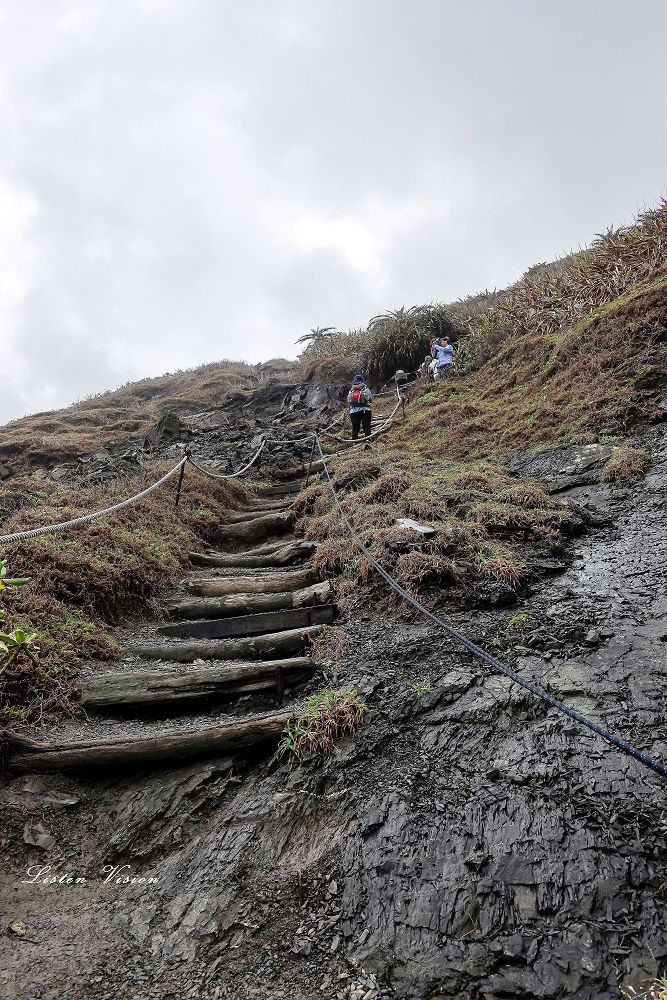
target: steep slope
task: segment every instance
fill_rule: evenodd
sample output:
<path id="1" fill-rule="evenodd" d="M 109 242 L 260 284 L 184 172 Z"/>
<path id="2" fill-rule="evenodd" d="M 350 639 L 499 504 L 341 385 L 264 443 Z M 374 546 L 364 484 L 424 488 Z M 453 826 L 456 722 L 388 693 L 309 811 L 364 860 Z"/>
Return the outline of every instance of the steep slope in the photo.
<path id="1" fill-rule="evenodd" d="M 644 984 L 665 970 L 665 861 L 667 860 L 663 780 L 561 713 L 494 672 L 396 598 L 358 555 L 318 471 L 306 489 L 303 475 L 313 454 L 309 442 L 294 443 L 305 428 L 333 421 L 345 385 L 328 385 L 365 351 L 375 351 L 377 379 L 392 373 L 394 344 L 420 356 L 428 329 L 451 319 L 462 336 L 458 377 L 442 384 L 414 382 L 404 414 L 369 447 L 331 458 L 332 477 L 346 514 L 379 561 L 457 628 L 570 707 L 666 762 L 667 575 L 663 564 L 667 462 L 665 214 L 648 215 L 636 231 L 610 235 L 592 253 L 540 268 L 503 294 L 453 310 L 430 309 L 381 318 L 361 338 L 336 340 L 342 357 L 307 351 L 304 383 L 279 378 L 191 407 L 153 454 L 172 462 L 186 442 L 217 468 L 231 472 L 250 457 L 262 433 L 272 437 L 266 463 L 244 486 L 212 492 L 206 480 L 186 477 L 185 512 L 161 511 L 158 531 L 146 536 L 171 554 L 171 570 L 133 592 L 141 617 L 112 632 L 118 642 L 155 647 L 165 602 L 191 603 L 194 595 L 166 590 L 186 568 L 187 549 L 196 546 L 199 586 L 205 577 L 225 592 L 242 616 L 274 614 L 268 579 L 285 537 L 240 541 L 237 526 L 247 520 L 253 492 L 285 480 L 302 485 L 287 515 L 302 540 L 296 550 L 335 588 L 339 617 L 309 651 L 314 665 L 304 688 L 237 692 L 227 662 L 175 666 L 157 659 L 154 685 L 143 660 L 109 666 L 93 661 L 76 678 L 79 688 L 183 693 L 182 682 L 210 685 L 199 714 L 189 717 L 194 734 L 245 717 L 302 711 L 306 695 L 353 689 L 368 713 L 357 732 L 336 740 L 335 753 L 312 756 L 301 766 L 267 754 L 267 746 L 190 763 L 170 761 L 160 770 L 9 775 L 0 787 L 4 869 L 12 874 L 0 890 L 8 925 L 0 981 L 10 996 L 24 995 L 27 985 L 42 1000 L 114 1000 L 127 995 L 129 985 L 142 997 L 501 999 L 506 996 L 617 1000 L 621 987 Z M 103 555 L 106 537 L 93 532 L 32 559 L 29 545 L 15 552 L 40 589 L 50 586 L 53 565 L 71 581 L 64 606 L 82 601 L 101 629 L 110 630 L 102 609 L 84 603 L 104 593 L 102 574 L 97 587 L 84 566 Z M 15 525 L 42 516 L 43 494 L 53 503 L 74 503 L 73 486 L 54 483 L 47 475 L 16 479 Z M 162 706 L 149 717 L 133 706 L 102 723 L 121 738 L 175 728 L 173 711 Z M 32 739 L 87 733 L 98 721 L 49 719 L 23 729 Z M 85 882 L 44 883 L 45 863 Z M 187 638 L 170 632 L 159 640 L 175 660 Z M 409 515 L 432 529 L 431 539 L 394 522 Z M 280 590 L 278 612 L 293 611 L 296 589 Z M 91 475 L 66 461 L 69 479 L 75 485 Z M 235 578 L 253 580 L 244 596 L 233 592 Z M 393 407 L 391 396 L 378 397 L 377 415 Z M 149 530 L 139 513 L 129 536 Z M 49 451 L 48 474 L 64 457 Z M 169 538 L 177 538 L 186 550 L 173 554 Z"/>

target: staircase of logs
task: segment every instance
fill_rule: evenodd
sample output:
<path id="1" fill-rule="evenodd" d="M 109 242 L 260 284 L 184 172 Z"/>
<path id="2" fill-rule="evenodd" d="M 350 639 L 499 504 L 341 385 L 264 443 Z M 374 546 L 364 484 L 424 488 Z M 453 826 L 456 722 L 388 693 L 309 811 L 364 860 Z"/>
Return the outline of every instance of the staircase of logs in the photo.
<path id="1" fill-rule="evenodd" d="M 273 486 L 258 489 L 245 508 L 234 513 L 219 528 L 216 551 L 189 554 L 193 569 L 167 607 L 168 621 L 154 629 L 154 636 L 126 647 L 123 667 L 82 678 L 77 697 L 89 717 L 115 716 L 114 734 L 123 731 L 117 716 L 151 716 L 156 732 L 132 734 L 101 740 L 36 741 L 14 733 L 5 732 L 5 763 L 9 771 L 20 772 L 150 765 L 162 762 L 176 763 L 192 759 L 275 745 L 293 712 L 284 706 L 285 695 L 311 677 L 314 665 L 308 653 L 311 640 L 337 615 L 330 582 L 318 580 L 311 563 L 315 544 L 293 538 L 294 515 L 289 507 L 299 487 L 287 478 Z M 257 695 L 272 699 L 274 710 L 231 716 L 223 713 L 235 698 Z M 214 724 L 189 728 L 182 716 L 203 710 L 214 713 L 219 708 L 221 718 Z"/>

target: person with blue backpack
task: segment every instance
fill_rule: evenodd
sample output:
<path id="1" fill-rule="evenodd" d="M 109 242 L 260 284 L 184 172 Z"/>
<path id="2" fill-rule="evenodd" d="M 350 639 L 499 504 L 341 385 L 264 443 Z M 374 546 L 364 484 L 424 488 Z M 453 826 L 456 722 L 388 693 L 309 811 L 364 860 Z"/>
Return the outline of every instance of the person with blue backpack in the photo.
<path id="1" fill-rule="evenodd" d="M 449 343 L 449 338 L 445 337 L 438 342 L 434 343 L 432 350 L 433 355 L 436 361 L 436 367 L 434 377 L 437 380 L 448 378 L 452 374 L 453 368 L 454 347 Z"/>
<path id="2" fill-rule="evenodd" d="M 359 430 L 363 429 L 364 436 L 368 437 L 371 433 L 371 410 L 372 394 L 366 385 L 363 376 L 355 375 L 347 399 L 352 429 L 352 439 L 356 441 L 359 437 Z"/>

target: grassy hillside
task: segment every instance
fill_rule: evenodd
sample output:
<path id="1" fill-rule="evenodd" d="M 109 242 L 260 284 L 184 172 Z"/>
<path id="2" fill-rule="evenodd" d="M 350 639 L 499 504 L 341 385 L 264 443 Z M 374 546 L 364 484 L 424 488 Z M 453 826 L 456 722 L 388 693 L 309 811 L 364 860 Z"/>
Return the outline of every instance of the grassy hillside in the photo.
<path id="1" fill-rule="evenodd" d="M 601 237 L 588 251 L 531 270 L 514 287 L 450 305 L 418 307 L 375 317 L 362 332 L 321 330 L 309 335 L 302 368 L 280 360 L 255 367 L 227 362 L 139 382 L 62 410 L 17 421 L 0 430 L 0 459 L 20 470 L 4 486 L 0 506 L 7 530 L 59 520 L 112 503 L 138 485 L 130 482 L 81 491 L 56 484 L 43 476 L 42 468 L 105 447 L 140 441 L 166 412 L 192 412 L 223 404 L 239 393 L 249 396 L 269 378 L 346 382 L 356 368 L 378 381 L 421 360 L 431 336 L 448 333 L 458 342 L 458 375 L 446 383 L 421 382 L 412 388 L 406 416 L 369 451 L 347 453 L 334 461 L 336 483 L 348 515 L 370 549 L 412 590 L 437 586 L 440 599 L 507 598 L 529 575 L 536 558 L 562 550 L 568 536 L 582 528 L 579 518 L 536 484 L 510 476 L 503 461 L 514 451 L 619 437 L 640 423 L 663 419 L 667 369 L 667 212 L 664 206 L 640 218 L 636 226 Z M 189 480 L 178 512 L 159 494 L 118 517 L 92 525 L 73 536 L 54 536 L 10 548 L 11 571 L 33 581 L 3 602 L 9 613 L 5 627 L 34 628 L 41 636 L 40 668 L 0 679 L 0 712 L 9 720 L 32 718 L 60 703 L 68 675 L 85 656 L 114 657 L 105 627 L 131 610 L 140 611 L 182 570 L 188 550 L 204 539 L 243 494 L 243 488 Z M 342 533 L 326 484 L 316 482 L 298 499 L 301 532 L 321 542 L 316 561 L 324 572 L 337 576 L 342 595 L 369 583 L 371 572 Z M 619 449 L 605 474 L 611 481 L 644 472 L 646 455 Z M 434 540 L 420 541 L 394 523 L 399 516 L 415 517 L 438 528 Z M 153 462 L 146 475 L 156 479 L 162 466 Z"/>
<path id="2" fill-rule="evenodd" d="M 525 578 L 536 555 L 561 551 L 568 534 L 580 528 L 576 518 L 537 484 L 510 478 L 503 461 L 517 450 L 618 439 L 640 424 L 664 419 L 667 382 L 667 212 L 665 206 L 642 217 L 634 227 L 599 238 L 589 250 L 550 265 L 539 265 L 508 291 L 480 296 L 453 306 L 399 311 L 370 324 L 367 331 L 312 337 L 307 353 L 310 364 L 325 366 L 329 345 L 334 342 L 341 356 L 360 367 L 375 350 L 375 362 L 365 370 L 385 377 L 406 362 L 405 348 L 395 349 L 398 328 L 405 328 L 412 357 L 419 358 L 427 348 L 435 317 L 444 325 L 447 315 L 458 346 L 458 374 L 447 382 L 418 382 L 412 389 L 406 415 L 368 452 L 345 455 L 334 460 L 335 478 L 346 512 L 368 546 L 411 589 L 437 584 L 442 596 L 477 597 L 497 587 L 515 588 Z M 328 487 L 317 483 L 300 501 L 303 533 L 322 542 L 317 558 L 325 571 L 341 574 L 341 588 L 351 591 L 368 580 L 370 569 L 340 537 L 339 517 L 331 511 Z M 604 476 L 611 481 L 642 474 L 648 457 L 640 450 L 618 449 Z M 438 528 L 435 540 L 416 543 L 414 534 L 394 526 L 397 516 L 415 517 Z"/>
<path id="3" fill-rule="evenodd" d="M 142 443 L 143 438 L 167 412 L 191 412 L 223 404 L 230 392 L 248 392 L 260 386 L 274 374 L 290 375 L 295 367 L 293 363 L 277 359 L 255 367 L 239 362 L 224 361 L 136 382 L 80 402 L 60 410 L 40 413 L 11 422 L 0 429 L 0 461 L 27 468 L 68 460 L 107 447 Z"/>
<path id="4" fill-rule="evenodd" d="M 0 725 L 33 720 L 67 704 L 66 694 L 73 671 L 86 659 L 115 659 L 119 651 L 108 635 L 108 626 L 127 615 L 151 614 L 151 603 L 189 567 L 188 552 L 211 540 L 216 527 L 247 493 L 241 483 L 212 481 L 191 470 L 185 479 L 178 509 L 173 504 L 175 481 L 148 496 L 138 505 L 65 534 L 51 534 L 13 544 L 2 555 L 8 557 L 12 575 L 30 578 L 28 586 L 2 591 L 0 604 L 6 615 L 1 627 L 5 631 L 20 629 L 37 632 L 38 667 L 26 657 L 19 659 L 9 675 L 0 671 Z M 53 523 L 109 506 L 145 487 L 144 477 L 89 489 L 69 488 L 48 480 L 36 481 L 28 475 L 13 477 L 2 502 L 17 509 L 3 524 L 3 534 Z M 148 483 L 156 480 L 173 465 L 153 462 L 146 471 Z"/>

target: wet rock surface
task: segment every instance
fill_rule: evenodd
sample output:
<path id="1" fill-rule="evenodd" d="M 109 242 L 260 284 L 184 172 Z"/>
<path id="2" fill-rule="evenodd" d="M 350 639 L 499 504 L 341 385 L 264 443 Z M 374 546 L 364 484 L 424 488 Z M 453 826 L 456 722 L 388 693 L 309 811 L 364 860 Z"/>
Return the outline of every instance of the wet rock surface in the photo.
<path id="1" fill-rule="evenodd" d="M 133 995 L 149 998 L 340 998 L 531 997 L 618 998 L 619 988 L 656 975 L 667 961 L 667 808 L 664 780 L 488 668 L 380 591 L 376 602 L 358 601 L 343 624 L 352 641 L 343 663 L 321 663 L 318 686 L 357 686 L 371 709 L 369 721 L 324 764 L 293 771 L 285 762 L 235 757 L 144 775 L 133 772 L 95 783 L 56 775 L 14 778 L 0 787 L 3 868 L 0 994 L 43 999 L 108 1000 Z M 542 588 L 513 608 L 493 607 L 449 617 L 454 625 L 579 711 L 661 759 L 667 761 L 667 569 L 664 558 L 667 438 L 656 431 L 650 443 L 656 460 L 644 483 L 621 489 L 583 482 L 571 473 L 563 497 L 599 519 L 543 577 Z M 86 883 L 46 884 L 25 874 L 29 865 L 86 878 Z M 48 849 L 23 842 L 25 827 L 41 826 L 55 842 Z M 108 879 L 103 869 L 127 865 Z M 18 921 L 25 935 L 9 930 Z"/>

